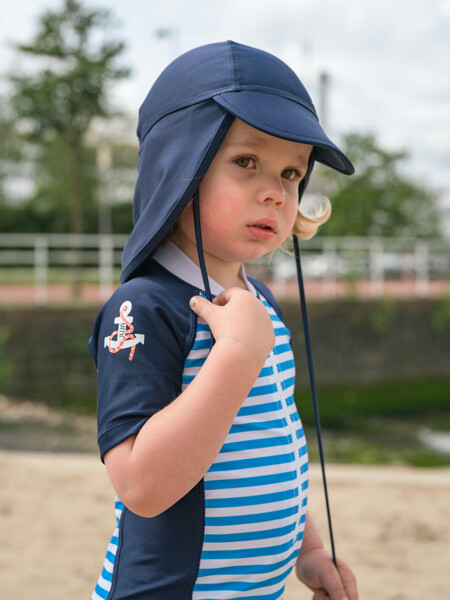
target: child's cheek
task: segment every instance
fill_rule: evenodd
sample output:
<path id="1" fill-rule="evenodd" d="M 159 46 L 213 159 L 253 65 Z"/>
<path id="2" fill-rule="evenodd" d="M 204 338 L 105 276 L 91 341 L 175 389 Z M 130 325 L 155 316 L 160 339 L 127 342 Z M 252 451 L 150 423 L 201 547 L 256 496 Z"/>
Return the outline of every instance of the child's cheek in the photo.
<path id="1" fill-rule="evenodd" d="M 211 216 L 211 218 L 206 220 L 204 227 L 205 231 L 205 234 L 214 239 L 214 238 L 219 239 L 227 236 L 232 228 L 233 224 L 235 221 L 235 216 L 229 210 L 224 210 Z"/>
<path id="2" fill-rule="evenodd" d="M 298 214 L 298 206 L 296 203 L 295 206 L 293 206 L 290 212 L 289 218 L 290 228 L 288 229 L 292 230 L 295 224 Z"/>

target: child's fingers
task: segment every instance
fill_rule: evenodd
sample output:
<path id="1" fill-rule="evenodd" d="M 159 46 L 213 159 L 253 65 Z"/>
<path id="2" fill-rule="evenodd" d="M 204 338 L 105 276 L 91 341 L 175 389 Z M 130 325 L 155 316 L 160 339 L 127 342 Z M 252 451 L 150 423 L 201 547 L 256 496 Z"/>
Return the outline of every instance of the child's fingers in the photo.
<path id="1" fill-rule="evenodd" d="M 213 304 L 220 306 L 224 306 L 225 305 L 229 302 L 230 298 L 230 294 L 231 290 L 227 289 L 223 291 L 213 299 Z"/>
<path id="2" fill-rule="evenodd" d="M 331 600 L 335 597 L 331 595 L 330 595 L 323 589 L 317 589 L 319 590 L 315 590 L 312 600 Z M 347 596 L 343 596 L 343 600 L 349 600 Z"/>
<path id="3" fill-rule="evenodd" d="M 316 589 L 313 595 L 312 600 L 330 600 L 330 597 L 324 589 L 318 589 L 317 591 Z"/>
<path id="4" fill-rule="evenodd" d="M 207 322 L 208 322 L 208 318 L 211 313 L 216 307 L 209 301 L 207 299 L 200 296 L 195 296 L 190 299 L 190 306 L 193 311 Z"/>
<path id="5" fill-rule="evenodd" d="M 337 570 L 334 567 L 323 573 L 322 582 L 323 589 L 317 589 L 317 600 L 324 600 L 329 598 L 331 600 L 349 600 L 348 593 L 344 587 L 344 583 L 341 578 Z M 356 598 L 352 598 L 351 600 L 356 600 Z"/>
<path id="6" fill-rule="evenodd" d="M 225 306 L 229 302 L 232 297 L 239 297 L 243 295 L 248 295 L 251 293 L 236 287 L 232 287 L 224 290 L 217 296 L 214 298 L 213 303 L 220 306 Z"/>
<path id="7" fill-rule="evenodd" d="M 338 569 L 342 583 L 347 593 L 348 598 L 351 600 L 358 600 L 358 594 L 356 577 L 346 563 L 342 561 L 338 560 Z"/>

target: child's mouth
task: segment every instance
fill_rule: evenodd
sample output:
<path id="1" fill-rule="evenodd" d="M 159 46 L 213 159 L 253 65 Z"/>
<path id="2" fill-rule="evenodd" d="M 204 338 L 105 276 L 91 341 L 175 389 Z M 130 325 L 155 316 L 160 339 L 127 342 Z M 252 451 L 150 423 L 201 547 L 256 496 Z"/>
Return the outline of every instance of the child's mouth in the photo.
<path id="1" fill-rule="evenodd" d="M 267 222 L 257 222 L 247 226 L 252 236 L 257 239 L 264 240 L 269 240 L 273 238 L 276 232 L 275 227 L 275 223 L 271 223 Z"/>

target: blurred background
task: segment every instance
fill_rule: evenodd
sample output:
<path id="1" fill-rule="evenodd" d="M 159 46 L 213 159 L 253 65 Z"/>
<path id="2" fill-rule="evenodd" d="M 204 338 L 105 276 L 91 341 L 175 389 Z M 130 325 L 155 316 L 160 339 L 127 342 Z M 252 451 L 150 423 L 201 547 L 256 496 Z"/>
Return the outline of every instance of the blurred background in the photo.
<path id="1" fill-rule="evenodd" d="M 147 0 L 16 0 L 13 10 L 3 11 L 0 26 L 0 450 L 96 453 L 96 370 L 86 346 L 97 310 L 119 283 L 121 250 L 132 227 L 131 210 L 138 155 L 136 129 L 138 109 L 161 70 L 179 54 L 202 44 L 229 39 L 274 53 L 296 70 L 312 97 L 325 129 L 355 163 L 356 174 L 349 179 L 317 166 L 305 197 L 310 203 L 325 195 L 332 201 L 333 216 L 314 239 L 301 244 L 326 457 L 330 463 L 438 467 L 450 465 L 450 76 L 450 0 L 347 0 L 345 4 L 331 0 L 163 1 Z M 250 272 L 267 282 L 280 301 L 292 333 L 298 372 L 296 400 L 309 437 L 312 462 L 317 458 L 294 261 L 288 253 L 278 252 L 247 267 Z M 413 599 L 412 593 L 382 597 Z"/>
<path id="2" fill-rule="evenodd" d="M 302 260 L 311 320 L 318 383 L 328 449 L 333 459 L 371 462 L 399 460 L 415 464 L 447 464 L 450 458 L 449 380 L 450 282 L 450 81 L 448 77 L 450 2 L 445 0 L 386 3 L 348 1 L 345 11 L 333 0 L 293 2 L 289 0 L 248 2 L 98 2 L 20 0 L 16 10 L 3 15 L 0 26 L 0 303 L 4 317 L 0 323 L 0 389 L 3 393 L 1 415 L 27 400 L 70 411 L 95 412 L 95 369 L 86 347 L 95 313 L 119 282 L 121 250 L 132 227 L 131 209 L 138 153 L 135 131 L 139 106 L 162 68 L 180 53 L 202 44 L 229 38 L 273 52 L 293 67 L 310 91 L 324 127 L 353 160 L 357 173 L 349 179 L 317 166 L 304 201 L 327 195 L 333 204 L 333 216 L 312 241 L 302 243 Z M 267 282 L 282 302 L 293 336 L 298 366 L 297 400 L 307 427 L 312 421 L 300 320 L 294 259 L 281 251 L 248 267 L 249 271 Z M 49 445 L 27 434 L 23 436 L 2 417 L 0 447 Z M 54 448 L 84 449 L 77 439 L 69 443 L 66 435 L 55 437 Z"/>

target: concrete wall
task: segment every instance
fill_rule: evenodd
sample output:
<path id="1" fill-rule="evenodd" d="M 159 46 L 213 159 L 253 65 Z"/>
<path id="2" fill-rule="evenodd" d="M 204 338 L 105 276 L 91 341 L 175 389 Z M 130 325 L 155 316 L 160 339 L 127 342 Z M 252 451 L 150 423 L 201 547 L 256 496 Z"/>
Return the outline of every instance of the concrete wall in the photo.
<path id="1" fill-rule="evenodd" d="M 339 301 L 310 303 L 308 309 L 317 384 L 389 380 L 420 379 L 432 376 L 450 377 L 450 300 L 416 300 L 402 301 L 381 299 L 377 301 Z M 79 308 L 4 309 L 0 325 L 0 390 L 14 397 L 36 399 L 56 404 L 93 404 L 96 392 L 96 369 L 87 347 L 87 342 L 97 310 L 96 308 Z M 298 303 L 289 301 L 282 306 L 289 327 L 292 333 L 298 373 L 298 382 L 306 385 L 308 380 L 300 309 Z"/>
<path id="2" fill-rule="evenodd" d="M 450 377 L 450 300 L 433 301 L 427 300 L 395 301 L 387 298 L 376 301 L 344 301 L 309 304 L 308 310 L 315 370 L 318 383 L 327 384 L 350 382 L 366 382 L 388 380 L 423 379 L 431 376 Z M 307 372 L 305 347 L 298 303 L 283 303 L 284 314 L 293 335 L 293 344 L 297 367 L 298 381 L 306 382 Z"/>

